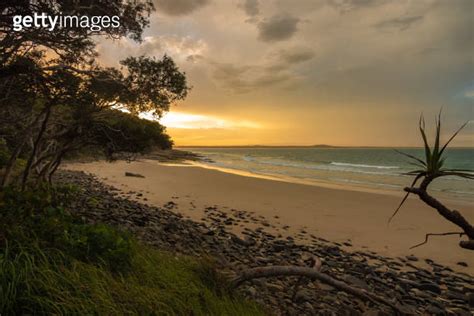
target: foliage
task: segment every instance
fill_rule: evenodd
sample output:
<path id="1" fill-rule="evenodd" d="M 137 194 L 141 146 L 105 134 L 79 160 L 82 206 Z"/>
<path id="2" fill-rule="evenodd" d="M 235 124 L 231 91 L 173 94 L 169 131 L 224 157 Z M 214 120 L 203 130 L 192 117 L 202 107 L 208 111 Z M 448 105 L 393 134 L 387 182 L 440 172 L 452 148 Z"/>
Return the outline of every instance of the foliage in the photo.
<path id="1" fill-rule="evenodd" d="M 3 240 L 0 245 L 8 240 L 25 241 L 38 240 L 38 246 L 42 248 L 53 248 L 66 252 L 75 258 L 93 264 L 107 266 L 109 270 L 116 272 L 125 272 L 130 265 L 133 243 L 128 234 L 101 224 L 93 225 L 85 224 L 73 217 L 64 209 L 69 200 L 69 196 L 77 189 L 71 187 L 53 187 L 28 190 L 21 192 L 14 188 L 7 188 L 0 193 L 0 211 L 2 222 L 0 226 L 4 232 Z"/>
<path id="2" fill-rule="evenodd" d="M 10 156 L 10 152 L 5 140 L 4 141 L 1 137 L 0 140 L 0 168 L 1 168 L 6 165 Z"/>
<path id="3" fill-rule="evenodd" d="M 94 1 L 46 0 L 29 1 L 25 0 L 1 0 L 0 5 L 0 29 L 5 36 L 0 37 L 0 46 L 5 51 L 0 56 L 0 64 L 6 63 L 27 51 L 41 47 L 46 47 L 59 56 L 64 62 L 83 61 L 95 56 L 94 49 L 95 43 L 92 36 L 103 36 L 116 39 L 127 35 L 137 41 L 141 40 L 142 31 L 149 23 L 148 16 L 154 8 L 151 0 L 100 0 L 100 5 L 96 5 Z M 45 28 L 25 28 L 20 31 L 13 31 L 12 17 L 16 15 L 32 15 L 36 13 L 44 13 L 50 16 L 66 15 L 91 16 L 120 16 L 120 26 L 116 28 L 104 28 L 99 32 L 93 32 L 85 28 L 56 28 L 52 30 Z M 7 71 L 14 73 L 22 72 L 22 67 L 6 67 Z"/>
<path id="4" fill-rule="evenodd" d="M 210 263 L 149 248 L 135 241 L 127 234 L 109 226 L 85 224 L 65 212 L 69 198 L 77 189 L 73 187 L 54 187 L 53 191 L 46 189 L 27 190 L 23 192 L 10 188 L 1 191 L 0 220 L 0 315 L 27 314 L 95 314 L 118 315 L 122 314 L 169 315 L 257 315 L 264 314 L 258 307 L 225 290 L 226 286 L 225 280 L 218 274 Z M 19 213 L 23 216 L 12 216 Z"/>
<path id="5" fill-rule="evenodd" d="M 169 136 L 165 132 L 165 128 L 157 122 L 139 118 L 131 114 L 122 112 L 117 110 L 108 110 L 103 113 L 100 120 L 93 124 L 92 128 L 88 131 L 89 146 L 103 149 L 107 158 L 114 159 L 114 154 L 122 152 L 133 153 L 145 153 L 155 148 L 164 149 L 170 149 L 172 146 L 172 142 Z"/>
<path id="6" fill-rule="evenodd" d="M 201 263 L 190 258 L 181 257 L 140 246 L 133 260 L 130 272 L 120 277 L 105 269 L 76 260 L 70 260 L 65 253 L 49 254 L 37 248 L 31 247 L 21 247 L 19 251 L 12 253 L 7 249 L 0 258 L 0 287 L 4 290 L 0 292 L 0 310 L 4 315 L 25 314 L 78 314 L 121 315 L 125 314 L 146 315 L 264 315 L 256 305 L 234 296 L 217 294 L 203 283 L 199 274 L 194 271 Z"/>
<path id="7" fill-rule="evenodd" d="M 424 160 L 409 154 L 400 151 L 396 151 L 412 160 L 410 163 L 419 168 L 404 174 L 415 177 L 409 188 L 414 188 L 417 184 L 419 180 L 422 180 L 422 188 L 426 190 L 427 185 L 436 178 L 447 176 L 456 176 L 469 179 L 474 179 L 473 170 L 455 169 L 445 168 L 444 165 L 446 158 L 444 155 L 446 148 L 457 135 L 468 123 L 465 123 L 453 134 L 443 146 L 440 145 L 441 129 L 441 111 L 436 119 L 436 127 L 434 145 L 431 147 L 428 142 L 426 134 L 424 117 L 420 115 L 419 125 L 419 129 L 423 140 L 425 157 Z M 410 193 L 408 190 L 398 207 L 390 218 L 389 221 L 396 215 L 408 197 Z"/>
<path id="8" fill-rule="evenodd" d="M 121 62 L 121 69 L 101 67 L 96 59 L 94 35 L 116 38 L 127 36 L 140 42 L 143 30 L 148 24 L 148 15 L 154 9 L 151 0 L 105 0 L 98 6 L 88 2 L 56 0 L 40 0 L 36 1 L 6 1 L 0 4 L 0 92 L 0 133 L 5 139 L 10 151 L 10 156 L 0 179 L 0 185 L 5 186 L 18 179 L 23 189 L 31 178 L 38 184 L 49 182 L 65 156 L 88 146 L 101 147 L 109 156 L 121 151 L 136 153 L 145 151 L 154 146 L 169 148 L 172 144 L 163 127 L 156 123 L 149 123 L 138 119 L 138 113 L 146 111 L 158 117 L 174 103 L 185 98 L 189 90 L 185 75 L 168 55 L 160 59 L 147 57 L 129 57 Z M 70 12 L 84 16 L 116 15 L 120 17 L 121 23 L 119 28 L 107 28 L 99 32 L 93 33 L 86 29 L 64 28 L 48 31 L 43 28 L 29 28 L 16 32 L 12 30 L 11 18 L 18 13 L 24 15 L 39 11 L 48 15 L 66 14 Z M 13 170 L 17 159 L 22 157 L 26 162 L 20 178 L 15 179 Z M 119 108 L 126 110 L 132 115 L 120 117 L 111 110 Z"/>
<path id="9" fill-rule="evenodd" d="M 165 54 L 162 59 L 158 60 L 141 56 L 137 58 L 133 57 L 128 57 L 120 63 L 127 68 L 127 76 L 124 81 L 124 85 L 128 88 L 123 96 L 122 103 L 130 105 L 126 108 L 134 113 L 149 111 L 156 116 L 160 116 L 163 111 L 167 111 L 171 103 L 185 98 L 189 89 L 187 86 L 185 74 L 180 72 L 177 68 L 173 60 Z"/>

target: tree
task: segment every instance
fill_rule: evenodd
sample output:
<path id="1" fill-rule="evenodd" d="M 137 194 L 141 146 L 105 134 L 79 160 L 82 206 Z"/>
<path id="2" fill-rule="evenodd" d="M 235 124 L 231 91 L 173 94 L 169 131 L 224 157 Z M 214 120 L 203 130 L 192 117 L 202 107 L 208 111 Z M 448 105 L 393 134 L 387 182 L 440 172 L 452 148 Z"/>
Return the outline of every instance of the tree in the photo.
<path id="1" fill-rule="evenodd" d="M 81 0 L 1 0 L 0 5 L 0 46 L 2 54 L 0 54 L 0 66 L 5 68 L 1 71 L 2 76 L 19 74 L 25 70 L 18 65 L 10 62 L 25 52 L 41 48 L 45 48 L 53 52 L 65 63 L 83 61 L 95 55 L 94 49 L 95 45 L 92 35 L 105 36 L 111 38 L 117 38 L 128 36 L 135 40 L 141 40 L 142 31 L 149 23 L 149 16 L 154 8 L 151 0 L 103 0 L 99 1 Z M 44 13 L 50 16 L 68 15 L 87 16 L 120 16 L 120 26 L 116 28 L 103 28 L 102 30 L 93 32 L 87 28 L 57 28 L 50 30 L 43 28 L 25 28 L 20 31 L 13 31 L 13 15 L 32 15 L 36 13 Z"/>
<path id="2" fill-rule="evenodd" d="M 171 58 L 164 56 L 162 60 L 144 57 L 129 58 L 124 62 L 126 75 L 113 68 L 103 69 L 99 67 L 94 68 L 94 72 L 89 74 L 79 74 L 63 69 L 55 69 L 48 77 L 43 105 L 39 107 L 43 115 L 29 144 L 30 148 L 29 154 L 20 184 L 25 185 L 32 171 L 37 173 L 37 181 L 44 181 L 51 178 L 65 155 L 74 150 L 87 146 L 101 147 L 110 159 L 116 152 L 129 152 L 134 153 L 143 152 L 153 147 L 169 148 L 171 143 L 162 126 L 155 122 L 148 122 L 135 117 L 139 112 L 149 111 L 158 116 L 164 111 L 168 110 L 170 104 L 185 97 L 188 91 L 185 75 L 179 71 Z M 118 106 L 134 114 L 120 114 L 112 108 Z M 141 88 L 141 83 L 150 82 L 145 85 L 146 89 Z M 129 62 L 134 67 L 129 67 Z"/>
<path id="3" fill-rule="evenodd" d="M 415 194 L 425 203 L 436 210 L 443 217 L 460 228 L 461 232 L 452 232 L 437 234 L 427 234 L 423 243 L 413 246 L 416 247 L 422 245 L 428 241 L 429 236 L 436 235 L 452 235 L 467 236 L 468 240 L 460 240 L 459 246 L 466 249 L 474 250 L 474 227 L 456 210 L 451 210 L 428 193 L 428 186 L 436 179 L 441 177 L 450 176 L 460 177 L 468 179 L 474 179 L 473 170 L 453 169 L 445 168 L 444 165 L 446 157 L 443 155 L 448 145 L 467 124 L 463 124 L 441 148 L 440 144 L 441 124 L 441 111 L 436 120 L 436 130 L 433 148 L 429 146 L 425 130 L 425 122 L 423 116 L 420 117 L 419 128 L 423 140 L 425 156 L 424 160 L 409 154 L 403 152 L 399 152 L 410 159 L 412 163 L 420 169 L 409 171 L 406 175 L 415 176 L 411 186 L 403 188 L 406 193 L 400 204 L 391 217 L 389 221 L 398 213 L 410 194 Z M 415 186 L 420 182 L 419 187 Z"/>
<path id="4" fill-rule="evenodd" d="M 148 17 L 153 8 L 151 0 L 103 0 L 99 4 L 93 1 L 59 0 L 7 0 L 0 3 L 0 121 L 0 138 L 5 140 L 10 156 L 3 169 L 0 184 L 6 187 L 11 181 L 12 171 L 20 158 L 24 160 L 24 167 L 21 173 L 21 183 L 23 188 L 33 173 L 39 182 L 49 179 L 67 154 L 84 146 L 102 146 L 111 154 L 124 150 L 132 152 L 141 152 L 154 145 L 168 148 L 172 143 L 159 123 L 147 123 L 135 117 L 142 111 L 148 111 L 159 117 L 173 103 L 185 98 L 189 89 L 185 76 L 168 55 L 160 59 L 144 57 L 130 57 L 121 62 L 122 69 L 101 67 L 96 61 L 94 36 L 103 36 L 113 38 L 128 36 L 140 42 L 143 30 L 148 24 Z M 26 28 L 18 32 L 12 30 L 12 16 L 17 15 L 31 15 L 35 12 L 51 15 L 109 16 L 116 15 L 120 17 L 120 27 L 104 29 L 93 33 L 89 29 L 75 28 L 58 28 L 52 31 L 42 28 Z M 154 141 L 144 141 L 146 135 L 136 128 L 137 124 L 148 126 L 147 132 Z M 113 108 L 123 108 L 132 114 L 120 117 Z"/>

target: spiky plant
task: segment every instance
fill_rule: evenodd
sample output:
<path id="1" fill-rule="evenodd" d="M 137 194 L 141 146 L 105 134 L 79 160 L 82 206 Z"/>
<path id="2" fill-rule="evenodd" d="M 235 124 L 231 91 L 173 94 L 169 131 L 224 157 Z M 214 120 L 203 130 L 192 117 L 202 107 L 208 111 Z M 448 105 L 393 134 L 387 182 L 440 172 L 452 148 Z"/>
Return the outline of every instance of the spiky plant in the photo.
<path id="1" fill-rule="evenodd" d="M 440 146 L 441 124 L 441 111 L 436 119 L 436 132 L 433 146 L 431 147 L 428 142 L 425 129 L 425 121 L 423 115 L 420 116 L 419 125 L 419 129 L 423 140 L 425 157 L 424 160 L 409 154 L 396 150 L 399 153 L 409 158 L 412 165 L 418 167 L 418 169 L 405 173 L 405 175 L 414 176 L 411 186 L 404 189 L 406 193 L 401 202 L 390 218 L 389 223 L 401 208 L 411 193 L 416 195 L 427 204 L 436 209 L 443 217 L 457 225 L 464 230 L 459 235 L 468 235 L 470 246 L 466 248 L 474 247 L 474 227 L 468 223 L 460 213 L 455 210 L 450 210 L 427 193 L 427 187 L 434 179 L 445 176 L 455 176 L 470 179 L 474 179 L 474 170 L 444 168 L 446 158 L 443 154 L 450 143 L 467 124 L 467 122 L 462 125 L 449 139 L 442 147 Z M 416 185 L 421 179 L 421 183 L 417 189 Z"/>

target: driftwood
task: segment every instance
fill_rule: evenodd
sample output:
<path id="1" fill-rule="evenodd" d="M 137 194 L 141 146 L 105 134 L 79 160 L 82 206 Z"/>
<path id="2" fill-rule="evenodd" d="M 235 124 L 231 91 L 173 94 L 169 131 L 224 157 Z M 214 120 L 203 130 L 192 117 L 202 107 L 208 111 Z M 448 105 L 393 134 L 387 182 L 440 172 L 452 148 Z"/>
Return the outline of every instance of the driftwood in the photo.
<path id="1" fill-rule="evenodd" d="M 380 303 L 390 307 L 399 314 L 404 315 L 405 313 L 400 308 L 390 301 L 373 293 L 366 291 L 366 290 L 354 287 L 344 282 L 335 279 L 324 273 L 320 272 L 314 268 L 291 266 L 268 266 L 264 267 L 258 267 L 242 271 L 236 278 L 232 280 L 231 285 L 234 288 L 240 286 L 243 282 L 258 278 L 263 278 L 283 276 L 296 276 L 305 277 L 322 282 L 339 290 L 353 295 L 361 299 L 375 303 Z"/>
<path id="2" fill-rule="evenodd" d="M 409 248 L 412 249 L 413 249 L 423 245 L 427 243 L 430 236 L 442 236 L 455 235 L 459 235 L 459 237 L 462 237 L 464 234 L 464 232 L 447 232 L 445 233 L 429 233 L 425 235 L 425 240 L 422 242 L 411 247 Z"/>
<path id="3" fill-rule="evenodd" d="M 125 172 L 125 176 L 129 177 L 133 177 L 144 178 L 146 177 L 142 175 L 137 173 Z"/>
<path id="4" fill-rule="evenodd" d="M 299 288 L 306 283 L 311 280 L 304 276 L 300 276 L 294 286 L 293 289 L 292 301 L 294 301 L 296 297 Z M 310 267 L 316 270 L 316 271 L 320 271 L 321 269 L 322 264 L 321 260 L 317 257 L 311 257 L 307 267 Z"/>

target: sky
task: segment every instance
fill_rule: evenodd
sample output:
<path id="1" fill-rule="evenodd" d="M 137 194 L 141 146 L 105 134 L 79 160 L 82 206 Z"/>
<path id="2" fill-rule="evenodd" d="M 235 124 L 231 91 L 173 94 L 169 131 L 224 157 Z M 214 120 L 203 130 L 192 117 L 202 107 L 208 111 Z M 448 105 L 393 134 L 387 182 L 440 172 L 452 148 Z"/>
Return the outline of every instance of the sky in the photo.
<path id="1" fill-rule="evenodd" d="M 99 59 L 106 65 L 117 66 L 119 60 L 129 56 L 149 55 L 159 58 L 168 53 L 185 73 L 192 88 L 187 99 L 176 104 L 161 120 L 177 145 L 303 145 L 326 144 L 344 146 L 421 146 L 417 120 L 422 112 L 426 118 L 427 128 L 433 128 L 435 115 L 443 108 L 443 129 L 445 138 L 465 121 L 474 121 L 474 1 L 468 0 L 172 0 L 154 0 L 156 8 L 141 45 L 128 39 L 112 40 L 101 39 L 98 44 Z M 456 139 L 455 146 L 474 146 L 474 123 L 469 125 Z"/>

